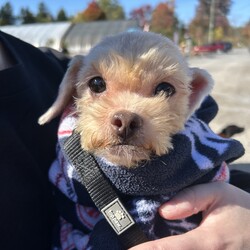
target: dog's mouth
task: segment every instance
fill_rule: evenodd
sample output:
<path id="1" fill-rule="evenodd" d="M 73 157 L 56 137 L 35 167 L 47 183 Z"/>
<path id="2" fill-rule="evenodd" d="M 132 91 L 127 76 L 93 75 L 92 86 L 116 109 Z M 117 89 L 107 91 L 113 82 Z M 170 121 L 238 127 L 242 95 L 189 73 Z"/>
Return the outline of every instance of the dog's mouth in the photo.
<path id="1" fill-rule="evenodd" d="M 144 147 L 128 144 L 124 144 L 120 143 L 115 145 L 110 146 L 108 150 L 111 152 L 113 152 L 115 154 L 119 154 L 119 152 L 124 151 L 130 151 L 128 152 L 138 151 L 138 149 L 142 149 Z"/>
<path id="2" fill-rule="evenodd" d="M 150 150 L 143 147 L 143 146 L 128 144 L 116 144 L 105 148 L 105 149 L 100 152 L 102 156 L 104 156 L 106 159 L 114 164 L 120 165 L 128 167 L 133 167 L 137 166 L 138 162 L 149 159 L 151 152 Z"/>

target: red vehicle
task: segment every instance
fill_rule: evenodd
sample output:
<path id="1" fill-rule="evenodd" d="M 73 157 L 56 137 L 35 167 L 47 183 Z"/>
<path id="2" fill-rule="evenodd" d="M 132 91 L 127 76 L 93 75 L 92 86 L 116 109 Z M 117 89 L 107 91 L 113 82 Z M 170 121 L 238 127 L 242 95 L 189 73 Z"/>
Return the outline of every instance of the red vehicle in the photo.
<path id="1" fill-rule="evenodd" d="M 219 52 L 226 52 L 231 49 L 232 46 L 228 46 L 231 44 L 227 42 L 214 42 L 214 43 L 198 46 L 194 46 L 193 51 L 193 52 L 195 55 L 204 53 Z"/>

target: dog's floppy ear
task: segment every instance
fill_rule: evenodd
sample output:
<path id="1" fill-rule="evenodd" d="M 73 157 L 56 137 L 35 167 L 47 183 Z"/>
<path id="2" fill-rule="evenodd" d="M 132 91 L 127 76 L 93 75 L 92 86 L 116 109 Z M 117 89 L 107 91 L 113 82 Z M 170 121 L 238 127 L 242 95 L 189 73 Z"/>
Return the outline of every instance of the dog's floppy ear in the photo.
<path id="1" fill-rule="evenodd" d="M 78 80 L 77 78 L 79 70 L 83 65 L 84 62 L 83 59 L 85 57 L 77 55 L 70 62 L 67 70 L 59 87 L 59 92 L 57 97 L 55 101 L 49 109 L 39 118 L 38 123 L 41 125 L 47 123 L 60 114 L 69 102 L 71 99 L 75 91 L 75 86 Z"/>
<path id="2" fill-rule="evenodd" d="M 191 90 L 191 94 L 189 100 L 189 111 L 188 116 L 192 115 L 195 110 L 199 108 L 202 102 L 205 98 L 207 96 L 208 96 L 212 89 L 214 84 L 213 80 L 206 70 L 196 68 L 190 68 L 192 77 L 192 80 L 190 86 Z"/>

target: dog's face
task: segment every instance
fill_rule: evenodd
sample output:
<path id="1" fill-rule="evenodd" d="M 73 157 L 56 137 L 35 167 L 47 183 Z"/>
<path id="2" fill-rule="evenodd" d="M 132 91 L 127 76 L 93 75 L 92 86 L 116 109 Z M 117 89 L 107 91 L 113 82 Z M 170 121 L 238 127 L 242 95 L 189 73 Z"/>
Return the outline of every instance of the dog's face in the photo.
<path id="1" fill-rule="evenodd" d="M 208 84 L 200 83 L 205 77 L 190 70 L 178 49 L 173 43 L 166 38 L 152 33 L 133 32 L 122 34 L 108 38 L 92 49 L 86 57 L 73 61 L 68 71 L 67 81 L 73 81 L 76 88 L 76 103 L 78 118 L 76 130 L 80 133 L 82 147 L 93 154 L 104 158 L 111 163 L 128 167 L 135 166 L 142 160 L 148 160 L 153 155 L 164 155 L 172 148 L 171 137 L 183 128 L 185 121 L 195 108 L 205 93 L 204 89 L 208 89 Z M 193 95 L 196 90 L 197 94 Z"/>

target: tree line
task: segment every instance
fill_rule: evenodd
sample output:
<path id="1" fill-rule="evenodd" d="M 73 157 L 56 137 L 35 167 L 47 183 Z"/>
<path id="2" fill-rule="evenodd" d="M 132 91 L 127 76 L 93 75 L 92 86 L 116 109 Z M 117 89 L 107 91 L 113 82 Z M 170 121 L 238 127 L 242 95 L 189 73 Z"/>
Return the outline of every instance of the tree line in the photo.
<path id="1" fill-rule="evenodd" d="M 45 3 L 41 2 L 38 6 L 36 14 L 32 13 L 28 7 L 25 7 L 21 8 L 19 14 L 15 16 L 14 13 L 13 8 L 10 2 L 7 2 L 1 6 L 0 9 L 0 25 L 12 25 L 18 23 L 24 24 L 37 23 L 41 23 L 59 21 L 66 21 L 71 19 L 67 16 L 67 15 L 64 9 L 59 10 L 56 16 L 54 17 L 53 17 Z"/>
<path id="2" fill-rule="evenodd" d="M 33 13 L 28 7 L 21 8 L 19 14 L 15 16 L 14 14 L 13 8 L 10 2 L 7 2 L 0 7 L 0 25 L 12 25 L 17 23 L 21 24 L 40 23 L 54 22 L 63 21 L 82 22 L 86 21 L 109 20 L 125 19 L 124 11 L 122 7 L 117 0 L 99 0 L 90 2 L 86 9 L 78 13 L 74 16 L 69 16 L 63 8 L 59 10 L 55 16 L 53 16 L 44 2 L 41 2 L 38 4 L 37 13 Z"/>
<path id="3" fill-rule="evenodd" d="M 32 13 L 28 7 L 24 8 L 21 8 L 20 13 L 16 16 L 13 15 L 13 8 L 9 1 L 2 6 L 0 6 L 0 25 L 11 25 L 17 23 L 25 24 L 32 23 L 39 23 L 65 21 L 78 22 L 85 22 L 103 20 L 122 20 L 127 18 L 136 20 L 138 24 L 142 29 L 157 32 L 172 38 L 177 34 L 180 41 L 188 38 L 192 39 L 193 43 L 200 44 L 205 43 L 207 40 L 209 25 L 209 21 L 211 17 L 211 4 L 212 0 L 199 0 L 195 12 L 195 14 L 191 21 L 188 25 L 184 25 L 178 18 L 175 11 L 175 5 L 173 0 L 164 1 L 153 8 L 151 5 L 144 5 L 138 8 L 131 10 L 128 17 L 126 17 L 123 7 L 120 5 L 119 0 L 91 0 L 87 7 L 74 16 L 69 16 L 64 9 L 60 9 L 55 16 L 52 15 L 44 2 L 38 3 L 37 13 Z M 235 29 L 230 23 L 227 17 L 230 12 L 232 4 L 232 0 L 216 0 L 215 3 L 213 36 L 214 40 L 219 40 L 223 39 L 232 40 L 236 34 L 240 34 L 243 39 L 249 40 L 250 36 L 250 22 L 243 27 Z"/>

